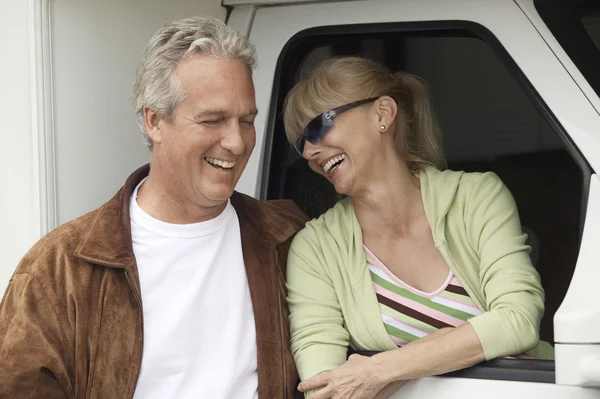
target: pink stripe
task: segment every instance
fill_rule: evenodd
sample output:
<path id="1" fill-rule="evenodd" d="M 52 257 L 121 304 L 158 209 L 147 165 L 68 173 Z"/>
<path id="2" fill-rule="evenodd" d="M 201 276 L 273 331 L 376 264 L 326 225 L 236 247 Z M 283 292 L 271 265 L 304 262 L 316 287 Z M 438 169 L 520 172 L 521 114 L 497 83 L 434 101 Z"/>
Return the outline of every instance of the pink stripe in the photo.
<path id="1" fill-rule="evenodd" d="M 404 288 L 417 295 L 429 298 L 432 298 L 436 296 L 441 292 L 444 291 L 454 278 L 453 273 L 450 271 L 447 278 L 440 288 L 433 292 L 429 293 L 421 291 L 404 282 L 395 275 L 363 244 L 363 248 L 376 263 L 377 264 L 370 264 L 378 268 L 388 275 L 391 279 Z"/>
<path id="2" fill-rule="evenodd" d="M 394 336 L 390 335 L 390 337 L 394 343 L 398 346 L 403 346 L 407 344 L 408 344 L 408 342 L 404 340 L 398 338 Z"/>
<path id="3" fill-rule="evenodd" d="M 453 277 L 452 281 L 449 283 L 455 286 L 463 287 L 462 283 L 455 277 Z"/>
<path id="4" fill-rule="evenodd" d="M 380 294 L 385 296 L 390 299 L 405 306 L 409 307 L 421 313 L 446 323 L 455 327 L 464 323 L 462 320 L 456 318 L 433 309 L 414 301 L 391 292 L 381 286 L 375 285 L 375 291 Z"/>
<path id="5" fill-rule="evenodd" d="M 413 329 L 420 331 L 428 336 L 430 333 L 426 331 L 412 325 L 405 323 L 407 322 L 402 321 L 395 317 L 387 313 L 383 312 L 381 313 L 394 320 L 398 323 L 402 325 L 402 326 L 406 326 Z M 410 335 L 410 331 L 403 330 L 403 331 L 409 333 Z M 416 334 L 411 334 L 414 335 Z"/>
<path id="6" fill-rule="evenodd" d="M 460 304 L 474 309 L 476 310 L 480 310 L 478 307 L 472 304 L 471 304 L 456 300 L 452 298 L 447 297 L 442 294 L 438 297 L 441 298 L 443 298 L 445 300 Z M 459 308 L 458 310 L 460 310 Z"/>

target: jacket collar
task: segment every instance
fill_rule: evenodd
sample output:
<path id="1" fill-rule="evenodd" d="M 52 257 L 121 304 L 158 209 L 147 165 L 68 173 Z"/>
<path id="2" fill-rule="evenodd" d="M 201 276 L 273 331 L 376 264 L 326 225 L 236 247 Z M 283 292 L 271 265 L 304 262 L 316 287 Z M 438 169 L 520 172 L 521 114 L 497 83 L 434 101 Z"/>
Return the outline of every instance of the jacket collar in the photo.
<path id="1" fill-rule="evenodd" d="M 75 252 L 75 256 L 97 265 L 124 269 L 133 264 L 134 260 L 129 209 L 130 205 L 130 198 L 135 188 L 149 173 L 150 164 L 141 167 L 128 177 L 124 185 L 110 200 L 97 210 L 92 222 L 84 233 L 82 242 L 78 246 Z M 231 198 L 231 202 L 238 216 L 242 233 L 242 243 L 245 248 L 251 249 L 250 242 L 254 243 L 258 240 L 275 246 L 291 237 L 298 229 L 297 224 L 290 222 L 289 214 L 277 206 L 265 204 L 243 194 L 235 192 Z"/>

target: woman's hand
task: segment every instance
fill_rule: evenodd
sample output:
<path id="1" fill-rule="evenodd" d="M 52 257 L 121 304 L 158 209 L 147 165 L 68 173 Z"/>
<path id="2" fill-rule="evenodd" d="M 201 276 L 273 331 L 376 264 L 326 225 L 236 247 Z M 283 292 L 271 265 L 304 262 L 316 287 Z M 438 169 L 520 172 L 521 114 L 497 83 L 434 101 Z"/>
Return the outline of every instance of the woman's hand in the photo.
<path id="1" fill-rule="evenodd" d="M 309 399 L 373 399 L 381 389 L 382 389 L 388 384 L 379 377 L 383 373 L 378 373 L 373 366 L 374 362 L 369 357 L 353 354 L 349 358 L 344 365 L 332 371 L 317 375 L 302 382 L 298 388 L 302 393 L 314 389 L 320 389 L 311 395 Z"/>

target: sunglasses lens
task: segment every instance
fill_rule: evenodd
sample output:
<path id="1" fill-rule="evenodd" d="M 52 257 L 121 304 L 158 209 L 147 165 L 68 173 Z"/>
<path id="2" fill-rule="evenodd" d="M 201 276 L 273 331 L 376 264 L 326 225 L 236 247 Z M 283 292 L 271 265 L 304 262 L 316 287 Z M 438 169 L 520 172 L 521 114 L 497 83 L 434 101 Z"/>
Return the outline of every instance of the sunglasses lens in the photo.
<path id="1" fill-rule="evenodd" d="M 321 140 L 326 132 L 331 128 L 329 126 L 325 126 L 324 121 L 329 122 L 327 123 L 332 124 L 332 122 L 330 119 L 326 119 L 320 115 L 319 115 L 310 122 L 306 127 L 304 131 L 304 136 L 309 143 L 315 144 Z"/>
<path id="2" fill-rule="evenodd" d="M 326 113 L 322 113 L 316 117 L 308 124 L 304 130 L 302 138 L 298 140 L 293 144 L 296 150 L 300 156 L 304 157 L 303 153 L 306 140 L 312 144 L 315 144 L 322 140 L 325 135 L 333 126 L 333 118 L 329 117 Z"/>
<path id="3" fill-rule="evenodd" d="M 302 138 L 293 143 L 293 145 L 298 154 L 303 158 L 304 158 L 304 154 L 303 156 L 305 142 L 306 140 L 304 136 Z"/>

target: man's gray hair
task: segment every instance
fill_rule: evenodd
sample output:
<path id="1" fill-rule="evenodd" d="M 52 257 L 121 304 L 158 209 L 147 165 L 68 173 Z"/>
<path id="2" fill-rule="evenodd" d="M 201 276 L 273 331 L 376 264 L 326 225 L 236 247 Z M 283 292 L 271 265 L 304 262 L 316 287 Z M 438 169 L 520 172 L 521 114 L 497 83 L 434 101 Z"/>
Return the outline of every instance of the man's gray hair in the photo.
<path id="1" fill-rule="evenodd" d="M 138 121 L 146 146 L 152 151 L 152 141 L 148 135 L 146 129 L 143 110 L 145 106 L 158 113 L 168 121 L 171 121 L 173 111 L 176 106 L 183 98 L 184 93 L 175 73 L 176 66 L 185 58 L 197 54 L 201 54 L 236 60 L 247 66 L 250 71 L 254 70 L 256 63 L 256 55 L 254 47 L 245 36 L 227 26 L 223 21 L 211 18 L 195 17 L 169 22 L 157 31 L 146 46 L 143 59 L 137 69 L 133 91 L 133 102 Z"/>

